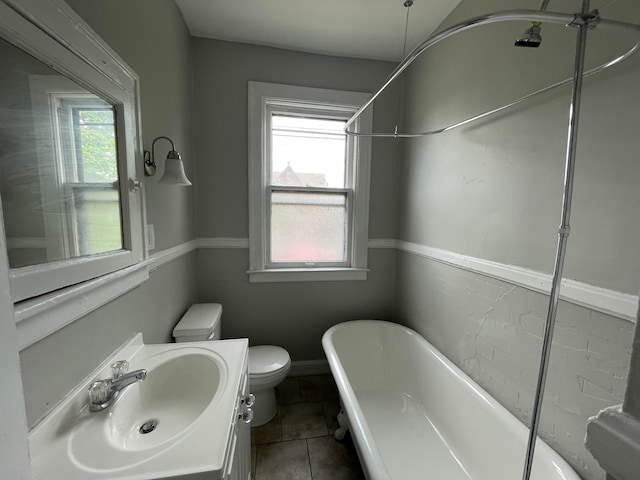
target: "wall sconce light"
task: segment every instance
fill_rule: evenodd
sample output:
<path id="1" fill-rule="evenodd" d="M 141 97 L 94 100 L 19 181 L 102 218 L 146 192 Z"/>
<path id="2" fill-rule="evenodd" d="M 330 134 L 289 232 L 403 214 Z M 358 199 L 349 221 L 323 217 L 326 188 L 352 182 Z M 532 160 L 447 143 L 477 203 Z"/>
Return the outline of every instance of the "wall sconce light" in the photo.
<path id="1" fill-rule="evenodd" d="M 163 139 L 168 140 L 171 144 L 171 150 L 168 152 L 165 164 L 164 174 L 158 182 L 160 184 L 166 184 L 184 186 L 191 186 L 192 184 L 186 176 L 183 163 L 179 153 L 175 149 L 174 144 L 170 138 L 163 136 L 159 136 L 153 140 L 151 151 L 144 151 L 144 161 L 145 175 L 150 176 L 156 175 L 157 165 L 154 156 L 154 149 L 156 141 Z"/>

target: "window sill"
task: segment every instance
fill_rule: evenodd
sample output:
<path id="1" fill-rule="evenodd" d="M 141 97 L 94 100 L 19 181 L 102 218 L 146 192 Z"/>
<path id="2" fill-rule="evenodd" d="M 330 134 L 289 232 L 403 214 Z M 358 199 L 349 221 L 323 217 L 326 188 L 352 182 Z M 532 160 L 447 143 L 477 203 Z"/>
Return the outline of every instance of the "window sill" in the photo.
<path id="1" fill-rule="evenodd" d="M 334 281 L 361 281 L 367 279 L 368 269 L 356 268 L 325 268 L 319 269 L 292 268 L 287 269 L 253 270 L 247 271 L 251 283 L 290 282 Z"/>
<path id="2" fill-rule="evenodd" d="M 50 334 L 138 286 L 148 280 L 150 260 L 146 260 L 135 265 L 97 278 L 28 300 L 15 304 L 14 311 L 17 327 L 19 349 L 21 350 L 35 343 Z"/>

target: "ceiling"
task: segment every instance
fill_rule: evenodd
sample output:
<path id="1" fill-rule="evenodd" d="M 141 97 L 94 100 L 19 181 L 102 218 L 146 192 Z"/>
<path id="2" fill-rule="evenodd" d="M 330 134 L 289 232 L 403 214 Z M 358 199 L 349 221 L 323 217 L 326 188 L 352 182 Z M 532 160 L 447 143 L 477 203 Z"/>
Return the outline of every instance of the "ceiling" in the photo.
<path id="1" fill-rule="evenodd" d="M 402 60 L 405 25 L 408 10 L 403 4 L 404 0 L 176 0 L 192 36 L 263 45 L 320 54 L 394 61 Z M 409 11 L 407 52 L 426 38 L 458 4 L 461 0 L 415 0 Z"/>

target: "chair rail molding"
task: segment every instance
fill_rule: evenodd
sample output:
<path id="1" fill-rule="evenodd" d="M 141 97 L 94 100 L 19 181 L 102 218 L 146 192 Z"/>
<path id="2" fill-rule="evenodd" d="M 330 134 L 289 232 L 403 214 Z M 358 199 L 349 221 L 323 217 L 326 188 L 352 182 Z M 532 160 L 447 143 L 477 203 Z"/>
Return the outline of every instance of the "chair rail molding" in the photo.
<path id="1" fill-rule="evenodd" d="M 452 266 L 510 283 L 532 291 L 548 295 L 551 289 L 552 276 L 549 274 L 513 265 L 504 264 L 406 241 L 398 240 L 397 245 L 398 250 Z M 565 301 L 626 320 L 635 323 L 638 307 L 638 296 L 612 290 L 569 279 L 563 279 L 561 284 L 560 298 Z"/>
<path id="2" fill-rule="evenodd" d="M 240 237 L 200 237 L 152 254 L 149 259 L 137 265 L 88 282 L 40 297 L 34 301 L 27 301 L 17 304 L 14 312 L 17 323 L 19 349 L 25 348 L 61 327 L 54 327 L 64 318 L 63 326 L 72 322 L 134 288 L 147 280 L 150 273 L 168 263 L 199 249 L 249 249 L 249 239 Z M 518 266 L 503 264 L 401 240 L 382 238 L 368 240 L 368 249 L 393 249 L 516 285 L 532 291 L 549 295 L 552 275 Z M 563 300 L 635 323 L 638 306 L 638 296 L 611 290 L 568 279 L 563 279 L 559 298 Z"/>
<path id="3" fill-rule="evenodd" d="M 504 264 L 415 243 L 389 238 L 368 239 L 368 249 L 393 249 L 449 265 L 461 269 L 493 278 L 522 287 L 535 292 L 549 295 L 552 278 L 550 274 L 513 265 Z M 562 279 L 560 298 L 565 301 L 626 320 L 635 324 L 638 307 L 639 296 L 612 290 L 569 279 Z M 168 251 L 158 252 L 152 256 L 155 268 L 182 255 L 199 248 L 212 249 L 249 249 L 249 239 L 241 237 L 201 237 L 174 247 Z"/>

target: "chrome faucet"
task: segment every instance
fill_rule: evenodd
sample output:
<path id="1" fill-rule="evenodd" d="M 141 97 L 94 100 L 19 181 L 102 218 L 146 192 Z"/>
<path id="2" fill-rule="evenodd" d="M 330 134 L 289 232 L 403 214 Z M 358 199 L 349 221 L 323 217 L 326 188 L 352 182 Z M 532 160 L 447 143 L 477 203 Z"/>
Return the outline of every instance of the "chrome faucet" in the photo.
<path id="1" fill-rule="evenodd" d="M 128 367 L 128 361 L 120 360 L 111 365 L 112 377 L 107 379 L 102 379 L 94 381 L 89 387 L 89 407 L 90 411 L 95 412 L 103 410 L 110 406 L 124 388 L 136 382 L 144 380 L 147 376 L 147 372 L 144 368 L 127 373 Z"/>

